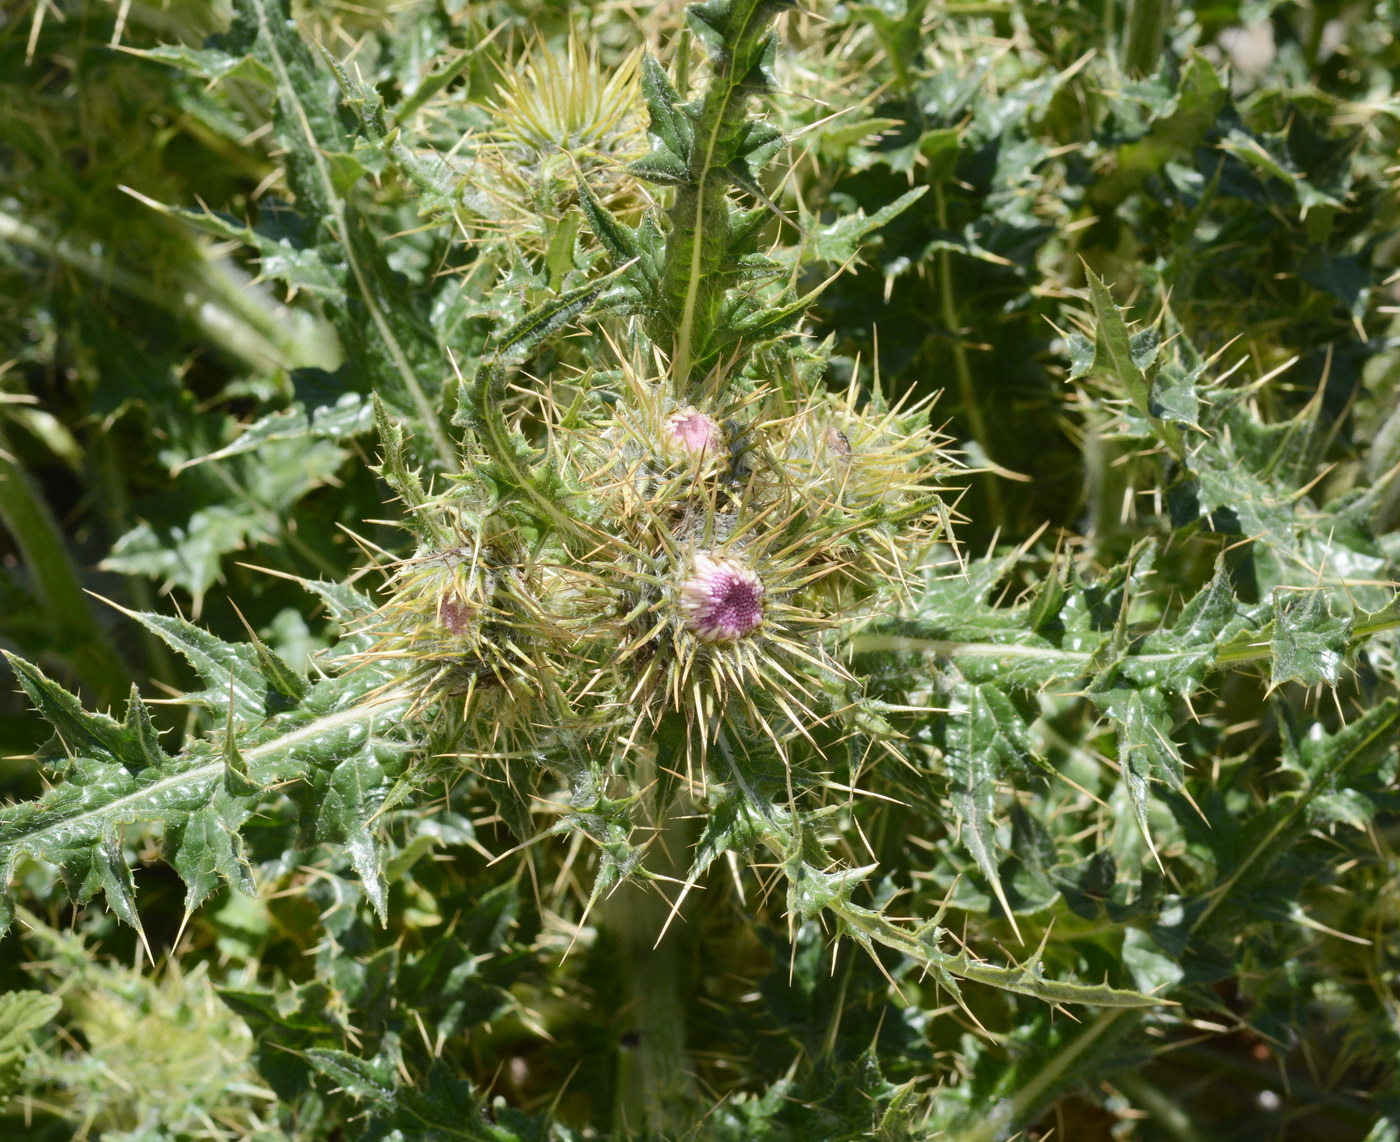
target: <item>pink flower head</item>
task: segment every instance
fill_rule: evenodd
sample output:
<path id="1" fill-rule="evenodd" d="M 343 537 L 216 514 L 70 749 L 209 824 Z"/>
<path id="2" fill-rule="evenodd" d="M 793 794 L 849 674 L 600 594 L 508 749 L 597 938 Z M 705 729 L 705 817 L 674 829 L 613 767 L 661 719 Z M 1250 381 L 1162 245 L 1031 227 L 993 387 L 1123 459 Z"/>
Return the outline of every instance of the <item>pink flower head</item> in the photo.
<path id="1" fill-rule="evenodd" d="M 699 456 L 718 449 L 722 439 L 722 430 L 719 424 L 708 415 L 693 408 L 685 408 L 672 413 L 666 421 L 663 430 L 667 442 L 692 455 Z"/>
<path id="2" fill-rule="evenodd" d="M 692 573 L 679 586 L 679 605 L 685 616 L 685 625 L 696 637 L 706 642 L 730 642 L 746 637 L 762 623 L 764 586 L 757 575 L 740 561 L 698 554 L 694 560 Z"/>

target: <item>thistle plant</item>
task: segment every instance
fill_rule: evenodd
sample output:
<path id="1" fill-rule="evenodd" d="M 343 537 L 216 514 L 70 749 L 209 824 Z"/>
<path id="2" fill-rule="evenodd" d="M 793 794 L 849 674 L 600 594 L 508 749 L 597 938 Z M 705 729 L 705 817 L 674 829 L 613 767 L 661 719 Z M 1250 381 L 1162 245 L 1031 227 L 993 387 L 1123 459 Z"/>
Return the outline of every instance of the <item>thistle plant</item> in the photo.
<path id="1" fill-rule="evenodd" d="M 0 511 L 34 587 L 118 596 L 109 628 L 89 615 L 0 628 L 23 698 L 54 731 L 12 747 L 13 799 L 0 816 L 0 1124 L 30 1137 L 333 1139 L 850 1138 L 998 1140 L 1039 1135 L 1208 1138 L 1255 1113 L 1310 1123 L 1301 1137 L 1391 1138 L 1400 1046 L 1388 1021 L 1397 751 L 1394 341 L 1381 299 L 1394 197 L 1382 49 L 1351 49 L 1370 87 L 1235 86 L 1200 52 L 1224 17 L 1184 6 L 1175 25 L 1132 3 L 1119 35 L 1063 6 L 952 15 L 915 2 L 803 10 L 779 0 L 710 0 L 667 14 L 493 2 L 296 23 L 284 0 L 236 0 L 228 29 L 203 43 L 156 43 L 159 11 L 138 1 L 99 45 L 136 35 L 114 65 L 163 91 L 201 145 L 239 158 L 235 193 L 130 179 L 126 196 L 238 301 L 220 323 L 227 383 L 195 346 L 165 359 L 85 318 L 65 376 L 128 368 L 125 403 L 93 393 L 59 434 L 40 408 L 0 388 Z M 109 478 L 115 519 L 102 581 L 87 578 L 23 475 L 52 441 Z M 38 89 L 94 57 L 82 33 L 38 18 L 22 50 L 47 65 Z M 177 495 L 140 500 L 138 477 L 99 463 L 109 432 L 160 455 Z M 137 653 L 173 699 L 139 684 L 116 710 L 110 682 Z M 199 622 L 118 580 L 118 572 L 168 584 Z M 44 359 L 30 345 L 19 370 L 50 404 Z M 176 1051 L 127 1048 L 172 1025 Z M 30 132 L 4 124 L 0 147 L 37 148 Z M 153 397 L 159 377 L 189 379 L 178 400 Z M 165 290 L 123 304 L 179 309 Z M 1246 316 L 1222 332 L 1222 297 Z M 208 1059 L 234 1077 L 211 1090 Z"/>

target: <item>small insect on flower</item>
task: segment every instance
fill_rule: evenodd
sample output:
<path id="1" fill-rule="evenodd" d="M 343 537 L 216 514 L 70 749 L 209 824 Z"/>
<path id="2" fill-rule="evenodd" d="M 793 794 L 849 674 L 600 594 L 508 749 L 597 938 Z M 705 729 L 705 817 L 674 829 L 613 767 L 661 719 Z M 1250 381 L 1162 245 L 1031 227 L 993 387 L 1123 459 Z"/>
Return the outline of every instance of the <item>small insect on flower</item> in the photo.
<path id="1" fill-rule="evenodd" d="M 695 556 L 691 573 L 679 586 L 679 606 L 685 617 L 685 627 L 703 642 L 733 642 L 752 634 L 764 620 L 764 585 L 756 573 L 741 562 L 728 558 L 715 558 L 701 552 Z"/>

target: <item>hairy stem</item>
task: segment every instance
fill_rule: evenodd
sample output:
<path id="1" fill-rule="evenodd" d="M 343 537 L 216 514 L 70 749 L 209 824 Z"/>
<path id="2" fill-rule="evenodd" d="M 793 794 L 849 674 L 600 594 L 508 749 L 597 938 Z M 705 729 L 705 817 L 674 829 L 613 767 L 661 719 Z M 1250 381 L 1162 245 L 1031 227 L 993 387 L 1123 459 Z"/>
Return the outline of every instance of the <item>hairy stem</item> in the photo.
<path id="1" fill-rule="evenodd" d="M 693 1071 L 686 1045 L 685 962 L 689 944 L 684 923 L 671 921 L 671 904 L 653 884 L 630 882 L 622 884 L 604 901 L 599 926 L 614 942 L 617 969 L 623 981 L 625 1010 L 617 1067 L 613 1123 L 620 1137 L 644 1131 L 653 1136 L 673 1136 L 687 1126 L 685 1108 L 694 1105 Z M 666 812 L 664 806 L 652 806 L 654 815 L 665 822 L 648 851 L 648 869 L 676 884 L 685 877 L 686 858 L 696 838 L 693 821 Z M 639 782 L 655 777 L 655 760 L 640 765 Z"/>

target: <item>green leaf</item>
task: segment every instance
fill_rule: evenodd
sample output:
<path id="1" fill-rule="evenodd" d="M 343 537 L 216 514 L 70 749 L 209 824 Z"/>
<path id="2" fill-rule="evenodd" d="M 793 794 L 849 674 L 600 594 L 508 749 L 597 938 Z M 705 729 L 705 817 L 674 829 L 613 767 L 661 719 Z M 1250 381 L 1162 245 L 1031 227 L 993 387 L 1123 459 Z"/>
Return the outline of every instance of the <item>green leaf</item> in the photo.
<path id="1" fill-rule="evenodd" d="M 387 924 L 387 889 L 383 878 L 376 820 L 390 789 L 390 776 L 373 739 L 373 729 L 366 728 L 362 745 L 352 749 L 331 767 L 319 766 L 307 774 L 308 783 L 290 791 L 290 796 L 300 809 L 300 830 L 306 843 L 326 843 L 344 847 L 381 922 Z"/>
<path id="2" fill-rule="evenodd" d="M 1280 880 L 1280 869 L 1298 860 L 1297 841 L 1314 826 L 1309 813 L 1318 798 L 1362 780 L 1394 772 L 1400 735 L 1400 701 L 1390 695 L 1332 734 L 1314 720 L 1302 724 L 1289 705 L 1280 705 L 1283 760 L 1288 768 L 1307 777 L 1305 788 L 1277 796 L 1236 828 L 1204 830 L 1200 840 L 1216 861 L 1217 881 L 1192 920 L 1190 934 L 1201 942 L 1220 930 L 1237 940 L 1244 925 L 1256 919 L 1256 897 L 1269 897 L 1282 887 L 1288 906 L 1296 905 L 1299 878 Z M 1322 861 L 1315 858 L 1303 864 L 1300 874 L 1321 874 L 1332 854 L 1324 852 Z"/>
<path id="3" fill-rule="evenodd" d="M 635 234 L 611 215 L 595 195 L 580 174 L 577 180 L 580 206 L 591 230 L 602 244 L 615 266 L 636 260 L 640 257 L 641 250 Z"/>
<path id="4" fill-rule="evenodd" d="M 1071 369 L 1067 379 L 1072 381 L 1079 379 L 1092 373 L 1097 359 L 1097 350 L 1093 341 L 1079 333 L 1069 333 L 1066 339 L 1070 359 Z"/>
<path id="5" fill-rule="evenodd" d="M 274 85 L 274 74 L 260 61 L 245 55 L 232 54 L 217 48 L 195 48 L 182 44 L 178 45 L 162 45 L 148 49 L 140 49 L 124 46 L 124 50 L 131 54 L 165 64 L 204 79 L 216 81 L 234 77 L 250 80 L 268 88 Z"/>
<path id="6" fill-rule="evenodd" d="M 224 790 L 231 797 L 243 797 L 253 795 L 259 792 L 259 788 L 250 775 L 246 761 L 238 747 L 236 731 L 231 708 L 230 714 L 225 726 L 223 741 L 223 755 L 225 764 L 224 777 Z"/>
<path id="7" fill-rule="evenodd" d="M 127 724 L 123 725 L 106 715 L 85 712 L 77 698 L 26 661 L 0 649 L 38 713 L 50 724 L 71 764 L 81 757 L 97 758 L 101 764 L 119 766 L 134 777 L 150 767 L 152 757 L 163 760 L 165 756 L 154 737 L 144 707 L 134 693 L 128 708 Z"/>
<path id="8" fill-rule="evenodd" d="M 1171 160 L 1180 157 L 1190 162 L 1194 151 L 1217 125 L 1231 97 L 1216 67 L 1197 52 L 1187 58 L 1178 83 L 1173 85 L 1171 97 L 1154 110 L 1150 124 L 1142 135 L 1118 148 L 1116 165 L 1111 173 L 1096 181 L 1092 198 L 1100 209 L 1111 210 L 1126 197 L 1138 191 L 1150 176 L 1157 173 Z"/>
<path id="9" fill-rule="evenodd" d="M 291 407 L 270 413 L 248 425 L 233 442 L 204 456 L 185 462 L 179 470 L 212 461 L 217 461 L 255 451 L 268 444 L 286 441 L 317 440 L 345 441 L 367 432 L 372 422 L 373 408 L 359 393 L 345 392 L 336 397 L 333 404 L 320 405 L 298 402 Z"/>
<path id="10" fill-rule="evenodd" d="M 263 276 L 286 283 L 293 297 L 300 290 L 329 301 L 345 303 L 346 297 L 346 267 L 340 261 L 329 262 L 319 246 L 312 243 L 309 235 L 284 226 L 288 218 L 287 210 L 266 210 L 256 227 L 247 225 L 229 216 L 206 210 L 197 211 L 164 205 L 143 197 L 142 201 L 162 212 L 186 222 L 198 230 L 222 239 L 238 241 L 257 251 Z"/>
<path id="11" fill-rule="evenodd" d="M 209 790 L 204 804 L 191 803 L 188 812 L 172 814 L 165 824 L 161 852 L 185 885 L 185 914 L 190 915 L 223 884 L 228 883 L 249 898 L 257 898 L 257 887 L 241 834 L 242 829 L 253 813 L 255 802 L 240 794 L 230 781 L 226 767 L 224 780 Z M 241 787 L 252 791 L 258 788 L 245 774 Z"/>
<path id="12" fill-rule="evenodd" d="M 590 307 L 606 286 L 617 274 L 617 270 L 596 282 L 575 288 L 538 306 L 501 334 L 496 340 L 493 359 L 498 362 L 518 361 L 522 359 L 548 336 L 567 325 Z"/>
<path id="13" fill-rule="evenodd" d="M 1037 588 L 1027 616 L 1031 630 L 1038 632 L 1051 623 L 1058 621 L 1067 593 L 1064 580 L 1056 567 L 1052 567 L 1051 572 L 1041 582 Z"/>
<path id="14" fill-rule="evenodd" d="M 1122 703 L 1110 703 L 1118 729 L 1119 765 L 1144 837 L 1152 844 L 1148 815 L 1151 781 L 1160 779 L 1177 792 L 1183 788 L 1183 762 L 1179 749 L 1170 737 L 1171 721 L 1169 708 L 1158 690 L 1129 691 Z"/>
<path id="15" fill-rule="evenodd" d="M 1150 416 L 1151 381 L 1140 362 L 1145 360 L 1150 364 L 1156 353 L 1149 355 L 1141 343 L 1135 346 L 1133 337 L 1107 286 L 1091 269 L 1085 271 L 1096 321 L 1097 357 L 1117 380 L 1140 414 Z"/>
<path id="16" fill-rule="evenodd" d="M 0 1110 L 20 1088 L 20 1080 L 26 1059 L 33 1048 L 32 1034 L 54 1018 L 62 1008 L 62 1002 L 58 997 L 32 990 L 17 990 L 0 994 Z"/>
<path id="17" fill-rule="evenodd" d="M 420 470 L 413 466 L 413 457 L 407 447 L 408 434 L 397 420 L 390 416 L 376 393 L 373 398 L 373 408 L 381 449 L 381 464 L 375 469 L 404 504 L 406 517 L 411 527 L 430 527 L 435 517 L 420 510 L 428 498 L 420 477 Z M 433 539 L 446 546 L 446 536 L 432 535 Z"/>
<path id="18" fill-rule="evenodd" d="M 920 186 L 908 191 L 867 217 L 862 209 L 843 214 L 828 225 L 820 226 L 813 216 L 804 212 L 801 217 L 803 231 L 812 239 L 800 252 L 807 258 L 814 262 L 845 263 L 855 256 L 865 238 L 900 215 L 927 193 L 928 187 Z"/>
<path id="19" fill-rule="evenodd" d="M 258 804 L 251 792 L 295 781 L 292 792 L 302 810 L 301 826 L 306 843 L 344 843 L 373 903 L 383 911 L 384 895 L 372 822 L 389 775 L 411 738 L 398 720 L 412 698 L 384 687 L 384 678 L 371 668 L 322 678 L 291 707 L 265 705 L 270 686 L 252 649 L 228 645 L 181 620 L 136 613 L 135 617 L 185 655 L 211 688 L 186 700 L 226 714 L 225 740 L 193 741 L 178 756 L 154 758 L 140 708 L 123 727 L 105 716 L 83 712 L 75 699 L 22 659 L 6 656 L 43 715 L 50 720 L 70 756 L 61 781 L 38 799 L 0 809 L 0 932 L 14 915 L 9 889 L 22 855 L 59 865 L 75 901 L 85 903 L 101 892 L 121 919 L 140 930 L 130 869 L 123 854 L 122 833 L 131 824 L 158 824 L 164 833 L 164 855 L 187 885 L 186 908 L 192 910 L 224 880 L 250 893 L 254 886 L 238 832 Z"/>
<path id="20" fill-rule="evenodd" d="M 183 701 L 222 714 L 231 708 L 238 723 L 260 723 L 270 711 L 267 706 L 266 685 L 255 654 L 249 647 L 230 644 L 209 634 L 201 628 L 180 618 L 118 608 L 123 613 L 139 622 L 187 660 L 208 687 L 205 691 L 184 695 Z"/>
<path id="21" fill-rule="evenodd" d="M 649 131 L 669 153 L 679 159 L 688 167 L 694 138 L 693 123 L 680 105 L 680 98 L 663 69 L 650 52 L 643 55 L 642 74 L 642 90 L 650 118 Z"/>
<path id="22" fill-rule="evenodd" d="M 1000 879 L 993 820 L 996 784 L 1010 773 L 1021 770 L 1035 753 L 1025 720 L 1006 695 L 994 685 L 957 683 L 949 690 L 949 710 L 942 733 L 946 765 L 950 779 L 950 799 L 960 826 L 959 836 L 989 884 L 1014 930 L 1017 925 Z"/>
<path id="23" fill-rule="evenodd" d="M 1150 405 L 1150 414 L 1161 419 L 1195 426 L 1199 419 L 1200 401 L 1196 386 L 1206 367 L 1203 362 L 1188 372 L 1176 359 L 1163 362 L 1152 382 Z"/>
<path id="24" fill-rule="evenodd" d="M 482 1103 L 469 1082 L 452 1074 L 446 1065 L 436 1064 L 418 1086 L 404 1081 L 402 1070 L 391 1058 L 363 1059 L 340 1050 L 309 1048 L 304 1054 L 314 1069 L 370 1111 L 370 1132 L 377 1137 L 410 1137 L 429 1142 L 447 1142 L 456 1138 L 469 1142 L 524 1142 L 514 1130 L 489 1123 Z"/>
<path id="25" fill-rule="evenodd" d="M 666 151 L 648 155 L 629 164 L 627 168 L 628 172 L 647 181 L 664 186 L 683 186 L 688 184 L 690 180 L 689 164 L 685 160 Z"/>
<path id="26" fill-rule="evenodd" d="M 1322 684 L 1336 686 L 1350 632 L 1350 621 L 1331 617 L 1326 591 L 1320 589 L 1292 591 L 1276 589 L 1273 596 L 1272 685 L 1295 681 L 1307 686 Z"/>
<path id="27" fill-rule="evenodd" d="M 142 699 L 133 683 L 129 696 L 124 725 L 128 735 L 128 741 L 135 747 L 126 753 L 123 764 L 136 776 L 146 768 L 163 764 L 168 756 L 160 745 L 159 734 L 151 720 L 149 709 Z"/>
<path id="28" fill-rule="evenodd" d="M 224 473 L 225 479 L 205 478 L 199 468 L 185 477 L 200 489 L 191 497 L 170 496 L 166 520 L 140 523 L 120 537 L 102 564 L 109 570 L 148 576 L 186 589 L 201 609 L 206 592 L 221 578 L 223 557 L 253 545 L 277 540 L 294 505 L 310 492 L 332 480 L 346 458 L 342 449 L 329 441 L 287 440 L 261 445 L 255 458 L 237 460 L 234 474 Z M 239 494 L 229 495 L 227 479 L 239 486 Z"/>
<path id="29" fill-rule="evenodd" d="M 1358 641 L 1384 631 L 1400 627 L 1400 593 L 1396 593 L 1385 606 L 1373 612 L 1359 614 L 1352 621 L 1352 639 Z"/>
<path id="30" fill-rule="evenodd" d="M 343 304 L 327 298 L 350 371 L 356 375 L 360 393 L 376 391 L 401 414 L 411 416 L 443 466 L 455 467 L 456 454 L 444 431 L 434 393 L 425 389 L 419 377 L 441 377 L 441 352 L 422 293 L 405 287 L 404 277 L 390 266 L 386 250 L 372 237 L 361 214 L 347 199 L 348 186 L 366 170 L 349 152 L 351 132 L 338 113 L 324 59 L 313 55 L 299 33 L 286 0 L 236 0 L 236 17 L 226 45 L 260 62 L 272 76 L 276 93 L 273 126 L 299 213 L 311 224 L 310 241 L 324 262 L 342 263 L 346 293 Z M 377 97 L 354 85 L 349 95 L 371 101 Z M 410 176 L 436 181 L 411 163 Z M 384 140 L 361 133 L 373 150 Z M 355 109 L 373 113 L 364 103 Z"/>

